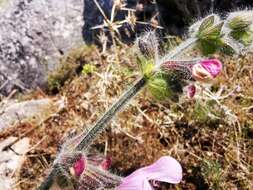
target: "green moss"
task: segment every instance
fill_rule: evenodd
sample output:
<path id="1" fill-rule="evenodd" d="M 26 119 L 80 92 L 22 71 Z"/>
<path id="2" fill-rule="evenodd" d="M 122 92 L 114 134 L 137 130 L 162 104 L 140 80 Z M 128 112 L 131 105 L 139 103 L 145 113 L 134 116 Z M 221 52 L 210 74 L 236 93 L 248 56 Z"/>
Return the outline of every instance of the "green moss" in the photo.
<path id="1" fill-rule="evenodd" d="M 90 62 L 91 61 L 87 59 L 88 55 L 92 54 L 94 52 L 95 46 L 82 46 L 77 48 L 70 51 L 67 55 L 63 57 L 60 61 L 59 67 L 48 75 L 48 80 L 47 78 L 49 92 L 53 93 L 59 91 L 60 87 L 64 84 L 65 81 L 82 71 L 82 67 L 88 62 Z"/>

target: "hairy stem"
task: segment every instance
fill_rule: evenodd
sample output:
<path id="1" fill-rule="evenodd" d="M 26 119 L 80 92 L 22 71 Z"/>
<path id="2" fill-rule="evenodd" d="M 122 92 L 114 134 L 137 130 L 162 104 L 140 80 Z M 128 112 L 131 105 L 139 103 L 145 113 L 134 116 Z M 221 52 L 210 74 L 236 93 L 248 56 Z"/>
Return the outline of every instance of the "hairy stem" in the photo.
<path id="1" fill-rule="evenodd" d="M 79 143 L 75 148 L 76 151 L 80 151 L 86 149 L 92 142 L 96 137 L 106 126 L 109 121 L 127 104 L 146 84 L 147 80 L 143 77 L 140 79 L 128 90 L 109 108 L 88 132 L 85 132 L 85 134 L 82 139 Z M 196 39 L 189 39 L 184 42 L 180 44 L 177 48 L 170 53 L 163 59 L 161 60 L 167 60 L 175 58 L 176 56 L 180 54 L 185 50 L 187 49 L 197 41 Z M 48 190 L 52 184 L 53 182 L 53 178 L 56 174 L 56 168 L 53 168 L 53 169 L 46 179 L 40 186 L 37 190 Z"/>
<path id="2" fill-rule="evenodd" d="M 49 190 L 52 185 L 54 181 L 53 182 L 55 175 L 56 177 L 57 171 L 55 167 L 53 167 L 51 171 L 44 181 L 41 184 L 38 188 L 37 190 Z"/>
<path id="3" fill-rule="evenodd" d="M 118 99 L 118 101 L 113 104 L 108 110 L 95 124 L 87 133 L 84 137 L 76 147 L 76 150 L 80 151 L 81 150 L 86 149 L 93 140 L 94 140 L 98 133 L 102 131 L 106 126 L 109 121 L 113 118 L 115 114 L 119 112 L 129 101 L 130 100 L 144 87 L 146 83 L 146 79 L 145 78 L 141 78 L 127 91 Z"/>

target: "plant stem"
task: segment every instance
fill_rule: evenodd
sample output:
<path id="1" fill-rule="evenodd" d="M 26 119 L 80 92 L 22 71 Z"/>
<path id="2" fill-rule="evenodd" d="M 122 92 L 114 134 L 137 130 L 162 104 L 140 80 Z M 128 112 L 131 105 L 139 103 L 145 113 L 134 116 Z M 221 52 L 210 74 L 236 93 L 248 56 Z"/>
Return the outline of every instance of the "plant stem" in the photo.
<path id="1" fill-rule="evenodd" d="M 145 78 L 141 78 L 127 91 L 118 99 L 118 101 L 113 104 L 108 110 L 95 124 L 88 132 L 84 132 L 87 134 L 84 137 L 76 147 L 76 150 L 79 151 L 86 149 L 95 138 L 99 132 L 101 132 L 106 126 L 109 121 L 113 118 L 115 114 L 119 112 L 129 101 L 130 100 L 144 87 L 146 83 L 146 79 Z"/>
<path id="2" fill-rule="evenodd" d="M 146 85 L 147 81 L 148 80 L 143 77 L 140 79 L 128 90 L 115 102 L 95 124 L 88 132 L 85 132 L 85 134 L 82 139 L 75 148 L 75 151 L 80 151 L 86 149 L 92 142 L 99 133 L 105 128 L 107 124 L 124 106 Z M 196 39 L 191 39 L 191 38 L 180 44 L 177 48 L 170 53 L 163 59 L 161 60 L 167 60 L 175 58 L 178 54 L 180 54 L 196 42 Z M 39 186 L 38 190 L 48 190 L 51 186 L 53 183 L 53 177 L 57 174 L 56 169 L 55 167 L 54 167 L 44 182 Z"/>
<path id="3" fill-rule="evenodd" d="M 54 166 L 51 171 L 47 177 L 46 178 L 41 184 L 38 188 L 37 190 L 49 190 L 53 183 L 54 177 L 57 173 L 56 169 Z"/>

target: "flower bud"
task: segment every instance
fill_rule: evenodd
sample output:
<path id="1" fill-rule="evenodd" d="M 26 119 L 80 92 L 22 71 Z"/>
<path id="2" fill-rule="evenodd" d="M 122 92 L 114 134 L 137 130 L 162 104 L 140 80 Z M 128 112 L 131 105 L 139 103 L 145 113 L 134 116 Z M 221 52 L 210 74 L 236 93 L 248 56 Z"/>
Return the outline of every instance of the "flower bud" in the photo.
<path id="1" fill-rule="evenodd" d="M 154 31 L 151 31 L 144 33 L 145 34 L 137 38 L 136 44 L 138 48 L 142 55 L 143 55 L 148 58 L 154 58 L 158 52 L 157 53 L 159 44 L 158 39 L 156 33 Z"/>
<path id="2" fill-rule="evenodd" d="M 70 173 L 75 176 L 78 177 L 80 177 L 84 170 L 85 170 L 86 166 L 86 161 L 84 157 L 83 156 L 82 154 L 79 159 L 78 158 L 70 169 Z"/>
<path id="3" fill-rule="evenodd" d="M 201 51 L 204 55 L 212 54 L 213 53 L 218 49 L 220 48 L 221 44 L 221 40 L 222 34 L 221 32 L 224 24 L 217 15 L 213 14 L 206 17 L 200 21 L 190 27 L 190 32 L 192 31 L 191 37 L 199 39 L 198 40 L 198 44 Z"/>
<path id="4" fill-rule="evenodd" d="M 220 22 L 220 19 L 218 15 L 213 14 L 211 15 L 210 15 L 206 17 L 201 20 L 196 22 L 189 27 L 189 33 L 191 37 L 196 37 L 198 33 L 199 33 L 205 29 L 206 29 Z"/>
<path id="5" fill-rule="evenodd" d="M 232 30 L 240 30 L 240 31 L 244 30 L 250 26 L 252 24 L 253 20 L 253 11 L 239 11 L 230 14 L 227 19 L 227 26 Z"/>
<path id="6" fill-rule="evenodd" d="M 100 165 L 103 170 L 109 170 L 109 169 L 111 166 L 112 162 L 111 158 L 107 158 L 105 159 L 104 159 Z"/>
<path id="7" fill-rule="evenodd" d="M 230 38 L 231 37 L 245 46 L 249 46 L 252 43 L 253 39 L 253 11 L 239 11 L 230 14 L 227 19 L 227 27 L 231 30 L 229 34 Z"/>
<path id="8" fill-rule="evenodd" d="M 222 67 L 222 63 L 217 59 L 208 59 L 199 62 L 192 67 L 192 72 L 193 78 L 194 78 L 199 81 L 206 82 L 207 82 L 215 78 L 221 71 Z"/>
<path id="9" fill-rule="evenodd" d="M 188 85 L 186 91 L 187 89 L 187 95 L 189 98 L 193 98 L 195 96 L 196 92 L 196 86 L 192 84 L 190 85 Z"/>

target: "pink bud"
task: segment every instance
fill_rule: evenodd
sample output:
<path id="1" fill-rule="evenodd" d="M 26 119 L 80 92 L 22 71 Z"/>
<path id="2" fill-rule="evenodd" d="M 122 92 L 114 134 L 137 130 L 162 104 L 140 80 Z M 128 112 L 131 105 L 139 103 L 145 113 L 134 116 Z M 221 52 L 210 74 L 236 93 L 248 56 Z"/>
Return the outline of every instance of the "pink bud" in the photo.
<path id="1" fill-rule="evenodd" d="M 82 156 L 74 163 L 73 167 L 75 176 L 80 177 L 80 176 L 83 172 L 85 169 L 86 165 L 86 161 L 84 157 Z"/>
<path id="2" fill-rule="evenodd" d="M 207 60 L 203 60 L 194 65 L 193 64 L 192 70 L 192 74 L 195 79 L 200 81 L 205 82 L 209 81 L 215 78 L 221 72 L 222 68 L 222 63 L 217 59 L 205 59 Z"/>
<path id="3" fill-rule="evenodd" d="M 104 159 L 100 165 L 102 168 L 102 169 L 107 170 L 110 168 L 112 162 L 111 158 L 107 158 L 105 159 Z"/>
<path id="4" fill-rule="evenodd" d="M 187 95 L 189 98 L 193 98 L 196 92 L 196 86 L 192 84 L 188 86 L 187 87 Z"/>

